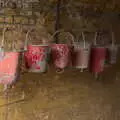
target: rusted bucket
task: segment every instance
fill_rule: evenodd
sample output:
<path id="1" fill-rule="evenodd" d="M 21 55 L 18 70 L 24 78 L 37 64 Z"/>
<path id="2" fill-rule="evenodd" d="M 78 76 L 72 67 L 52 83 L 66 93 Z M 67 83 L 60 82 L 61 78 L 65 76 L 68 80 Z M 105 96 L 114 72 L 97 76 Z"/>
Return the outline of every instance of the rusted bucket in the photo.
<path id="1" fill-rule="evenodd" d="M 73 44 L 74 48 L 73 59 L 73 66 L 76 68 L 81 69 L 81 72 L 83 72 L 83 68 L 84 69 L 88 68 L 89 59 L 90 53 L 90 44 L 86 42 L 85 41 L 85 37 L 84 33 L 82 33 L 83 41 L 84 42 L 76 42 Z"/>
<path id="2" fill-rule="evenodd" d="M 117 59 L 118 47 L 119 46 L 115 45 L 115 41 L 114 34 L 112 31 L 112 44 L 107 47 L 108 53 L 108 55 L 107 60 L 109 64 L 116 64 Z"/>
<path id="3" fill-rule="evenodd" d="M 70 65 L 71 61 L 71 45 L 65 44 L 53 44 L 51 45 L 51 49 L 52 59 L 53 63 L 57 70 L 56 72 L 60 72 L 64 71 L 64 68 L 68 67 Z M 62 32 L 60 31 L 57 31 L 53 36 L 54 38 L 54 35 L 58 33 L 58 32 Z M 65 32 L 68 33 L 69 33 L 70 36 L 73 37 L 69 32 Z M 61 31 L 63 32 L 65 31 Z"/>
<path id="4" fill-rule="evenodd" d="M 107 50 L 106 47 L 98 45 L 96 45 L 96 41 L 93 47 L 92 45 L 91 52 L 91 57 L 90 68 L 91 72 L 92 72 L 96 75 L 99 73 L 103 72 L 104 68 L 105 58 L 106 60 L 106 54 Z"/>
<path id="5" fill-rule="evenodd" d="M 47 62 L 48 52 L 48 45 L 27 45 L 28 43 L 27 44 L 28 40 L 28 36 L 30 31 L 29 31 L 26 36 L 26 40 L 27 42 L 25 43 L 27 47 L 26 46 L 27 50 L 24 54 L 26 68 L 27 68 L 29 72 L 45 72 L 47 71 L 47 67 L 48 63 L 47 64 L 48 60 Z"/>
<path id="6" fill-rule="evenodd" d="M 19 64 L 19 60 L 20 52 L 12 51 L 8 52 L 4 51 L 4 38 L 6 29 L 4 29 L 3 32 L 3 37 L 1 45 L 0 58 L 0 84 L 4 84 L 6 86 L 11 84 L 16 80 L 19 73 L 18 74 Z"/>

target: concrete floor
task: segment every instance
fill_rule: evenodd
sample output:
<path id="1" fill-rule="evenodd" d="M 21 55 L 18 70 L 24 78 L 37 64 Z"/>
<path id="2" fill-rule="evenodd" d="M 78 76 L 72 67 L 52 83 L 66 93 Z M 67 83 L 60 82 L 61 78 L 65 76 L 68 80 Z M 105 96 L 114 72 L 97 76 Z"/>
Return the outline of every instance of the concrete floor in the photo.
<path id="1" fill-rule="evenodd" d="M 79 70 L 71 69 L 66 70 L 63 74 L 57 74 L 53 69 L 49 71 L 45 74 L 33 74 L 27 73 L 23 75 L 22 76 L 20 81 L 18 81 L 14 88 L 10 89 L 8 93 L 8 102 L 20 101 L 9 105 L 4 106 L 3 104 L 6 104 L 7 101 L 5 96 L 1 92 L 0 101 L 0 120 L 120 120 L 120 63 L 117 64 L 112 67 L 110 67 L 106 68 L 105 72 L 103 73 L 101 78 L 99 80 L 95 80 L 95 78 L 90 73 L 86 72 L 80 73 L 80 71 Z M 22 102 L 23 96 L 24 100 Z M 24 96 L 23 95 L 24 92 Z"/>

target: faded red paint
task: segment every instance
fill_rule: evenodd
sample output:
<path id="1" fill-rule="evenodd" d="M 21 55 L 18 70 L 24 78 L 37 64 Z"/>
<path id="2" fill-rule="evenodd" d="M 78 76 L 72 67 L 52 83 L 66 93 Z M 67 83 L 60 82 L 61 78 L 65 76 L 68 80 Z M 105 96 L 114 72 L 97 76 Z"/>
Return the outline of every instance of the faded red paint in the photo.
<path id="1" fill-rule="evenodd" d="M 71 59 L 71 55 L 70 48 L 67 44 L 53 44 L 51 47 L 52 56 L 53 60 L 53 62 L 56 68 L 58 68 L 63 69 L 69 65 Z"/>
<path id="2" fill-rule="evenodd" d="M 42 69 L 42 66 L 38 63 L 45 61 L 46 61 L 47 54 L 46 56 L 47 52 L 46 48 L 49 46 L 40 46 L 30 45 L 26 48 L 28 49 L 26 53 L 25 51 L 24 57 L 25 55 L 25 60 L 26 66 L 28 69 L 32 69 L 36 70 L 34 69 L 38 70 Z"/>
<path id="3" fill-rule="evenodd" d="M 0 60 L 0 84 L 10 84 L 15 81 L 17 74 L 17 69 L 18 65 L 19 57 L 20 54 L 17 52 L 5 52 L 4 55 L 3 59 Z"/>

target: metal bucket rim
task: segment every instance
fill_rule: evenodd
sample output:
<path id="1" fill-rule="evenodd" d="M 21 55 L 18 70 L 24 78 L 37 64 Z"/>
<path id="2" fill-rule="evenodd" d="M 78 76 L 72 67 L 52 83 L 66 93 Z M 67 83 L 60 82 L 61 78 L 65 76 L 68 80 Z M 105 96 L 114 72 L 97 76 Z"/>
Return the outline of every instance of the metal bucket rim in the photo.
<path id="1" fill-rule="evenodd" d="M 73 46 L 77 46 L 84 47 L 82 44 L 72 44 Z M 86 47 L 90 47 L 91 45 L 92 44 L 87 44 Z"/>
<path id="2" fill-rule="evenodd" d="M 57 43 L 59 44 L 55 43 L 51 45 L 66 45 L 70 46 L 68 44 L 60 43 L 61 44 Z"/>
<path id="3" fill-rule="evenodd" d="M 108 48 L 112 47 L 111 48 L 115 47 L 113 48 L 118 48 L 119 46 L 117 44 L 113 45 L 110 44 L 110 45 L 105 46 Z"/>
<path id="4" fill-rule="evenodd" d="M 4 52 L 10 53 L 14 52 L 15 53 L 25 52 L 27 50 L 23 50 L 13 51 L 15 50 L 11 51 L 4 50 Z"/>
<path id="5" fill-rule="evenodd" d="M 105 48 L 106 50 L 106 47 L 105 46 L 95 45 L 97 46 L 92 46 L 92 48 Z"/>
<path id="6" fill-rule="evenodd" d="M 27 46 L 50 46 L 46 44 L 37 45 L 33 44 L 35 45 L 32 44 Z"/>
<path id="7" fill-rule="evenodd" d="M 86 52 L 86 50 L 90 51 L 90 48 L 83 48 L 85 47 L 81 48 L 79 46 L 79 50 L 85 50 Z M 76 48 L 75 47 L 75 49 L 76 49 Z"/>

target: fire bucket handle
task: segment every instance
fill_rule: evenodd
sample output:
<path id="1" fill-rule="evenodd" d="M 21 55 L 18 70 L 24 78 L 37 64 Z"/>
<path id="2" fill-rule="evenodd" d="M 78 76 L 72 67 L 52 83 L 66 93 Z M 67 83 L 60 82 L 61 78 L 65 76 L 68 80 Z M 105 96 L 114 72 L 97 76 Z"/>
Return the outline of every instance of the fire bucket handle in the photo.
<path id="1" fill-rule="evenodd" d="M 22 34 L 23 31 L 22 24 L 18 24 L 18 29 Z"/>
<path id="2" fill-rule="evenodd" d="M 8 28 L 3 28 L 2 35 L 1 47 L 4 48 L 5 35 L 5 33 L 7 29 Z"/>
<path id="3" fill-rule="evenodd" d="M 97 45 L 97 38 L 98 34 L 99 33 L 95 32 L 94 43 L 92 44 Z"/>
<path id="4" fill-rule="evenodd" d="M 115 44 L 115 36 L 113 31 L 111 32 L 112 36 L 112 46 L 116 45 Z"/>
<path id="5" fill-rule="evenodd" d="M 23 33 L 23 29 L 22 24 L 18 24 L 17 27 L 17 32 L 21 34 Z M 20 52 L 23 51 L 24 51 L 24 47 L 23 45 L 21 49 L 20 47 Z M 15 41 L 13 41 L 13 49 L 15 49 Z"/>
<path id="6" fill-rule="evenodd" d="M 82 32 L 82 36 L 84 44 L 84 48 L 86 48 L 86 43 L 85 36 L 84 32 Z"/>
<path id="7" fill-rule="evenodd" d="M 72 33 L 65 31 L 62 29 L 60 30 L 59 30 L 54 33 L 53 33 L 52 37 L 54 40 L 54 36 L 58 33 L 65 33 L 69 34 L 69 35 L 72 39 L 70 43 L 71 44 L 73 44 L 75 41 L 75 39 Z M 68 41 L 68 40 L 67 39 L 67 41 Z"/>
<path id="8" fill-rule="evenodd" d="M 56 73 L 60 74 L 64 73 L 64 69 L 56 69 Z"/>
<path id="9" fill-rule="evenodd" d="M 28 40 L 29 35 L 32 30 L 33 29 L 31 29 L 27 31 L 26 36 L 25 42 L 24 45 L 24 50 L 27 50 Z"/>
<path id="10" fill-rule="evenodd" d="M 2 35 L 1 47 L 4 48 L 5 38 L 5 32 L 10 29 L 8 27 L 4 27 L 6 28 L 3 28 Z M 14 52 L 15 48 L 15 41 L 13 39 L 12 44 L 12 46 L 11 47 Z M 21 27 L 20 32 L 22 32 L 22 28 Z M 11 30 L 16 30 L 14 28 Z"/>

